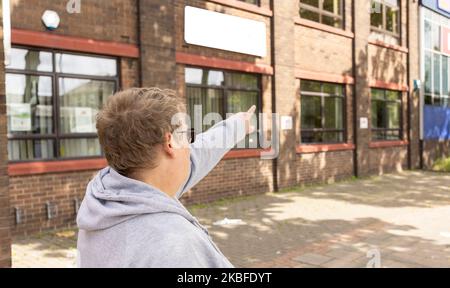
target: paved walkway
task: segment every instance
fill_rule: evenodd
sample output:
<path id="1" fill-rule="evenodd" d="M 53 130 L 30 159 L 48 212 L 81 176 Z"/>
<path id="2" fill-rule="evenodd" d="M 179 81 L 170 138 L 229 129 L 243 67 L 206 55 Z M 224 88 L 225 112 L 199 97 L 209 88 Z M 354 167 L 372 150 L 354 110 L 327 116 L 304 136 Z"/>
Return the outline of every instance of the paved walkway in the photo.
<path id="1" fill-rule="evenodd" d="M 221 202 L 205 207 L 192 207 L 191 210 L 209 230 L 221 249 L 237 267 L 368 267 L 450 267 L 450 174 L 422 172 L 406 172 L 401 174 L 391 175 L 364 180 L 357 180 L 326 186 L 311 187 L 291 192 L 272 194 Z M 49 234 L 17 241 L 13 246 L 13 266 L 18 267 L 72 267 L 75 263 L 75 231 L 64 231 L 56 234 Z M 232 221 L 227 225 L 213 225 L 224 218 L 233 219 L 240 219 L 245 223 L 236 223 Z"/>

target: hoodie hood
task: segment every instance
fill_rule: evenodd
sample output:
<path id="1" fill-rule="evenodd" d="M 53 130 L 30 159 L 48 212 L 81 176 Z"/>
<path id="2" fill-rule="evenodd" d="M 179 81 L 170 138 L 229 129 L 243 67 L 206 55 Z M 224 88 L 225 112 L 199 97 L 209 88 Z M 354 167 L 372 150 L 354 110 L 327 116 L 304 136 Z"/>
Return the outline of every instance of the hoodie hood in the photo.
<path id="1" fill-rule="evenodd" d="M 77 220 L 78 227 L 86 231 L 92 231 L 103 230 L 114 226 L 141 215 L 160 213 L 172 213 L 177 214 L 185 218 L 190 222 L 199 227 L 207 232 L 180 202 L 178 199 L 171 198 L 166 194 L 155 188 L 142 182 L 128 178 L 120 174 L 110 167 L 107 167 L 99 172 L 92 181 L 88 184 L 86 194 L 78 213 Z"/>

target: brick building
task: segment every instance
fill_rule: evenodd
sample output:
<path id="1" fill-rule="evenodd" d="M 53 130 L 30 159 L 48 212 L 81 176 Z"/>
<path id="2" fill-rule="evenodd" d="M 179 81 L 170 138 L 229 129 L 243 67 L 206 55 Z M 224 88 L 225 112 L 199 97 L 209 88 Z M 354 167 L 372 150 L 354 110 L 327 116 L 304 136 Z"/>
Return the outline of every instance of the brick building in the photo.
<path id="1" fill-rule="evenodd" d="M 296 0 L 282 1 L 260 0 L 112 0 L 108 1 L 80 0 L 80 12 L 67 10 L 68 0 L 11 1 L 12 45 L 9 65 L 0 68 L 1 82 L 6 78 L 6 86 L 0 85 L 0 174 L 0 265 L 7 266 L 9 235 L 20 235 L 74 224 L 77 208 L 83 197 L 86 184 L 98 170 L 106 166 L 95 133 L 94 114 L 112 91 L 138 86 L 155 86 L 174 89 L 185 96 L 190 112 L 198 103 L 203 105 L 203 113 L 217 112 L 223 115 L 257 105 L 260 112 L 283 115 L 286 127 L 280 131 L 280 156 L 273 160 L 261 159 L 262 148 L 236 149 L 229 153 L 213 172 L 182 200 L 186 203 L 205 202 L 231 196 L 257 194 L 309 183 L 334 181 L 355 176 L 364 176 L 432 165 L 434 160 L 449 153 L 449 136 L 421 140 L 421 124 L 426 117 L 421 112 L 422 86 L 418 80 L 428 84 L 423 66 L 420 33 L 423 21 L 419 17 L 424 9 L 417 1 L 397 0 L 358 1 L 344 0 Z M 41 18 L 45 10 L 56 11 L 60 18 L 60 26 L 51 32 L 43 26 Z M 424 102 L 448 111 L 448 102 Z M 264 125 L 263 130 L 273 135 L 272 125 Z M 443 130 L 446 124 L 429 120 Z M 434 99 L 446 98 L 433 90 Z M 258 143 L 251 136 L 247 143 Z"/>

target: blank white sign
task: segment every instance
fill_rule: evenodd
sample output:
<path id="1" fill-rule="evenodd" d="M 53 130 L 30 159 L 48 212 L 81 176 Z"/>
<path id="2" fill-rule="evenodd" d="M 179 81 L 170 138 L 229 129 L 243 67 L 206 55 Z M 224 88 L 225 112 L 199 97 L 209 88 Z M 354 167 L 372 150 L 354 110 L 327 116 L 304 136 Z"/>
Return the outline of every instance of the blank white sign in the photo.
<path id="1" fill-rule="evenodd" d="M 265 57 L 267 53 L 266 40 L 266 24 L 263 22 L 251 20 L 243 18 L 210 11 L 193 7 L 185 6 L 185 41 L 190 44 L 247 54 L 256 56 Z"/>

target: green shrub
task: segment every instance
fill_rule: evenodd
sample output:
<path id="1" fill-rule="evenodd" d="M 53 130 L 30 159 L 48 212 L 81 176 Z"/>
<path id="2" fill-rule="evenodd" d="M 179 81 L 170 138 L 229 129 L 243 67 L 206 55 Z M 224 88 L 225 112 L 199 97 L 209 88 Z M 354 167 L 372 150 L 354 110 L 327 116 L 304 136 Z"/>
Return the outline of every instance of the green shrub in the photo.
<path id="1" fill-rule="evenodd" d="M 446 172 L 450 172 L 450 158 L 444 158 L 437 160 L 433 167 L 433 170 L 437 171 Z"/>

